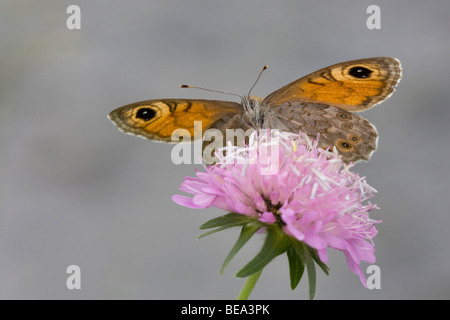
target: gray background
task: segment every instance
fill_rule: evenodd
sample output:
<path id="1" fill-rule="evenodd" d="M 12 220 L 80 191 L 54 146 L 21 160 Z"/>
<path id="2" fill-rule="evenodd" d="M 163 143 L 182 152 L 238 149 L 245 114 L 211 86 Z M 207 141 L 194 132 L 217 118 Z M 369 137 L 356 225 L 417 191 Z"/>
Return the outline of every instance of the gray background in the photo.
<path id="1" fill-rule="evenodd" d="M 227 231 L 197 241 L 199 224 L 222 213 L 217 209 L 197 210 L 180 207 L 171 201 L 185 175 L 194 175 L 195 165 L 177 166 L 170 162 L 171 147 L 122 134 L 106 117 L 113 108 L 136 101 L 155 98 L 199 98 L 226 99 L 230 97 L 195 90 L 179 89 L 179 84 L 184 83 L 245 94 L 264 64 L 271 66 L 252 93 L 264 96 L 291 81 L 318 69 L 341 61 L 377 56 L 395 56 L 403 62 L 404 77 L 392 98 L 364 114 L 380 131 L 379 149 L 369 163 L 359 163 L 353 168 L 380 192 L 372 200 L 382 208 L 372 216 L 383 221 L 375 238 L 377 262 L 381 269 L 381 290 L 364 289 L 357 276 L 349 271 L 342 253 L 329 251 L 331 276 L 318 272 L 317 299 L 450 299 L 449 210 L 449 123 L 450 1 L 246 1 L 121 1 L 0 1 L 0 299 L 86 298 L 201 299 L 235 299 L 245 281 L 233 276 L 258 250 L 263 238 L 254 239 L 235 259 L 221 277 L 218 273 L 222 262 L 238 235 L 238 231 Z M 257 299 L 307 299 L 306 277 L 295 291 L 290 290 L 287 261 L 284 256 L 275 260 L 264 272 L 251 297 Z M 70 31 L 66 28 L 66 9 L 71 3 L 81 6 L 82 30 Z M 80 265 L 82 274 L 82 289 L 71 291 L 66 288 L 66 267 L 72 264 Z M 382 30 L 368 30 L 366 9 L 371 3 L 381 6 Z"/>

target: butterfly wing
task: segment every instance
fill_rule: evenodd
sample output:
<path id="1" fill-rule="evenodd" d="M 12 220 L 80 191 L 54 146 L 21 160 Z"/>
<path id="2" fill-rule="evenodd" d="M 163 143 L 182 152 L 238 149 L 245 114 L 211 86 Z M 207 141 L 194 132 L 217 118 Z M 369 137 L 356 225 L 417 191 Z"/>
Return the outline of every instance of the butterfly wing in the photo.
<path id="1" fill-rule="evenodd" d="M 243 113 L 241 105 L 234 102 L 214 100 L 165 99 L 160 100 L 150 100 L 133 103 L 113 110 L 108 116 L 120 130 L 127 133 L 158 141 L 171 142 L 171 138 L 173 133 L 178 130 L 178 137 L 188 136 L 196 139 L 201 137 L 201 132 L 206 130 L 213 126 L 218 120 L 230 114 L 234 115 Z M 196 121 L 201 123 L 201 128 L 195 126 Z"/>
<path id="2" fill-rule="evenodd" d="M 402 75 L 400 62 L 397 59 L 388 57 L 376 57 L 356 60 L 340 63 L 321 69 L 286 85 L 268 96 L 264 99 L 263 103 L 268 106 L 275 107 L 287 102 L 317 102 L 338 107 L 344 110 L 351 111 L 362 111 L 370 108 L 386 99 L 392 94 Z"/>
<path id="3" fill-rule="evenodd" d="M 269 113 L 270 127 L 289 132 L 297 133 L 300 131 L 315 139 L 318 132 L 320 135 L 319 146 L 323 149 L 336 147 L 346 163 L 353 162 L 360 160 L 369 160 L 372 153 L 377 147 L 378 134 L 375 127 L 368 121 L 362 117 L 353 113 L 331 106 L 324 104 L 304 102 L 287 102 L 280 105 L 276 108 L 272 108 Z"/>

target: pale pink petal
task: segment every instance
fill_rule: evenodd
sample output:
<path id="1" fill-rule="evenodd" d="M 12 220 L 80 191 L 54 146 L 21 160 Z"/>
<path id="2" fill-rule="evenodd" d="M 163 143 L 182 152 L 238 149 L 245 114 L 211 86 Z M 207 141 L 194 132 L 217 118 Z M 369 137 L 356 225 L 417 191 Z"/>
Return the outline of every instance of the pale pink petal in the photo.
<path id="1" fill-rule="evenodd" d="M 273 213 L 271 212 L 267 212 L 267 211 L 262 214 L 261 215 L 259 219 L 260 221 L 265 223 L 272 224 L 276 222 L 276 219 Z"/>

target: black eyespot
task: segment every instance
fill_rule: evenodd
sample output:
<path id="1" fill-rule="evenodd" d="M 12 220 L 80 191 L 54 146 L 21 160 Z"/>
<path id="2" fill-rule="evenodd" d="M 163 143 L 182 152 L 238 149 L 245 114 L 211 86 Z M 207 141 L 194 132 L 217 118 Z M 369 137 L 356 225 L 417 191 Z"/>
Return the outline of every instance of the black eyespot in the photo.
<path id="1" fill-rule="evenodd" d="M 373 71 L 364 67 L 360 66 L 357 66 L 350 69 L 349 72 L 350 75 L 356 78 L 368 78 Z"/>
<path id="2" fill-rule="evenodd" d="M 335 145 L 339 151 L 344 152 L 348 152 L 353 151 L 355 150 L 353 144 L 347 140 L 345 139 L 339 139 L 335 141 Z"/>
<path id="3" fill-rule="evenodd" d="M 156 113 L 153 109 L 149 108 L 142 108 L 138 110 L 136 114 L 136 118 L 143 119 L 141 120 L 147 121 L 151 120 L 156 114 Z"/>
<path id="4" fill-rule="evenodd" d="M 346 142 L 342 142 L 341 141 L 340 146 L 346 149 L 349 149 L 350 147 L 350 145 Z"/>
<path id="5" fill-rule="evenodd" d="M 361 142 L 361 138 L 355 134 L 350 134 L 348 137 L 348 139 L 352 145 L 356 145 L 360 143 Z"/>
<path id="6" fill-rule="evenodd" d="M 336 116 L 341 120 L 347 121 L 352 119 L 351 115 L 348 114 L 343 112 L 339 112 Z"/>

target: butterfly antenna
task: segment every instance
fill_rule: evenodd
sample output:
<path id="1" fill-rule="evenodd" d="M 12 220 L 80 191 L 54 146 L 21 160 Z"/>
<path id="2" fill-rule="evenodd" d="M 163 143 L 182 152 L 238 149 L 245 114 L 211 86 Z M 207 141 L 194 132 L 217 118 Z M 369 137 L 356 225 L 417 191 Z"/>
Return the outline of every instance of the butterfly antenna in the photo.
<path id="1" fill-rule="evenodd" d="M 233 93 L 226 92 L 215 90 L 205 88 L 194 86 L 192 86 L 183 84 L 179 86 L 181 87 L 179 88 L 193 88 L 208 91 L 223 94 L 232 95 L 240 97 L 242 99 L 244 98 L 240 95 Z"/>
<path id="2" fill-rule="evenodd" d="M 268 69 L 268 65 L 265 65 L 261 71 L 260 72 L 255 82 L 251 88 L 250 89 L 247 96 L 249 97 L 251 92 L 259 80 L 263 72 L 267 69 Z"/>

